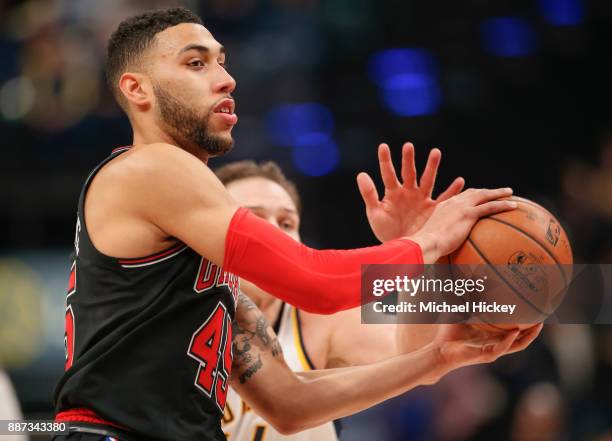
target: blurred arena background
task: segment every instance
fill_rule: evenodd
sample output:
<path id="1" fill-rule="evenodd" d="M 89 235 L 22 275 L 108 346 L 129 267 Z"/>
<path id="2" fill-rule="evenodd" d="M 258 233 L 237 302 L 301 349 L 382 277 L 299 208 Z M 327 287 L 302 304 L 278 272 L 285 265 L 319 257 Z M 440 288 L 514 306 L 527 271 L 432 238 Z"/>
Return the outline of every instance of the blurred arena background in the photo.
<path id="1" fill-rule="evenodd" d="M 146 9 L 182 4 L 201 14 L 206 25 L 227 49 L 229 68 L 239 84 L 235 94 L 240 121 L 234 132 L 237 146 L 228 157 L 212 161 L 212 167 L 237 159 L 276 160 L 298 185 L 304 200 L 303 238 L 310 246 L 344 248 L 373 244 L 354 179 L 359 170 L 377 174 L 376 145 L 385 140 L 398 155 L 402 141 L 414 141 L 420 168 L 430 147 L 440 147 L 444 153 L 439 180 L 440 189 L 460 174 L 470 186 L 513 186 L 515 193 L 539 201 L 561 219 L 571 238 L 577 262 L 612 263 L 612 8 L 611 0 L 400 0 L 218 0 L 204 1 L 56 0 L 0 1 L 0 208 L 0 367 L 9 373 L 25 418 L 52 418 L 52 389 L 63 368 L 63 312 L 78 193 L 89 170 L 114 147 L 132 142 L 128 123 L 105 88 L 102 70 L 108 36 L 122 18 Z M 459 370 L 434 387 L 423 388 L 345 421 L 342 440 L 404 440 L 419 441 L 506 440 L 519 441 L 612 440 L 612 327 L 574 325 L 546 327 L 541 338 L 524 353 L 502 359 L 492 366 Z M 0 412 L 11 406 L 9 385 L 0 374 Z"/>

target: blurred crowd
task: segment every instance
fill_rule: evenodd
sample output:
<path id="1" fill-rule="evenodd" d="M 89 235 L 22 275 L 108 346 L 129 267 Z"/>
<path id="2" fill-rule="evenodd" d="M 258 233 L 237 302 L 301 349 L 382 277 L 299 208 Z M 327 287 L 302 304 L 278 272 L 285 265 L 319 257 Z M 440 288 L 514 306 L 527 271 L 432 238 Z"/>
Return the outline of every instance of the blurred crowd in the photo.
<path id="1" fill-rule="evenodd" d="M 207 1 L 125 0 L 0 0 L 0 126 L 3 154 L 0 163 L 0 228 L 0 362 L 10 374 L 20 405 L 15 402 L 11 384 L 0 370 L 0 420 L 18 416 L 52 418 L 51 390 L 63 367 L 63 300 L 77 196 L 83 180 L 91 168 L 115 146 L 131 143 L 129 125 L 105 88 L 102 70 L 108 37 L 121 19 L 145 9 L 180 4 L 193 8 L 227 49 L 229 68 L 238 81 L 236 96 L 240 121 L 235 132 L 237 146 L 230 156 L 213 164 L 242 159 L 274 159 L 297 182 L 307 208 L 302 235 L 310 246 L 343 248 L 373 243 L 354 183 L 356 171 L 375 172 L 375 148 L 378 142 L 389 141 L 397 154 L 401 141 L 414 140 L 421 161 L 430 146 L 440 146 L 444 154 L 440 178 L 441 186 L 460 173 L 470 185 L 512 185 L 516 192 L 545 205 L 561 220 L 570 237 L 577 262 L 612 264 L 612 117 L 610 111 L 612 60 L 607 42 L 612 41 L 612 4 L 607 0 L 480 1 L 380 2 L 373 0 L 211 0 Z M 421 388 L 345 421 L 341 440 L 435 441 L 494 440 L 523 441 L 612 441 L 612 326 L 550 325 L 529 349 L 485 367 L 468 368 L 453 373 L 434 386 Z M 275 131 L 269 127 L 274 110 L 291 103 L 317 103 L 326 109 L 326 141 L 305 150 L 275 144 Z M 368 68 L 371 55 L 387 48 L 425 47 L 437 61 L 430 67 L 436 86 L 422 76 L 377 84 Z M 480 24 L 486 16 L 522 16 L 525 21 L 501 36 Z M 527 22 L 532 30 L 515 45 L 489 43 L 512 34 Z M 550 17 L 547 7 L 579 8 L 582 14 Z M 436 96 L 419 107 L 412 105 L 425 91 Z M 406 94 L 409 104 L 388 100 Z M 516 22 L 496 21 L 502 27 Z"/>

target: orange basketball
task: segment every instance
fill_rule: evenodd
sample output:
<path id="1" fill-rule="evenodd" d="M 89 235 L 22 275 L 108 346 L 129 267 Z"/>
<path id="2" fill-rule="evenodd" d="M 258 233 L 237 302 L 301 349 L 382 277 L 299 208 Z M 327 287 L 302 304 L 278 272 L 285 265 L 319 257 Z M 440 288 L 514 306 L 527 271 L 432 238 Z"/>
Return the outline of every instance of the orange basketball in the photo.
<path id="1" fill-rule="evenodd" d="M 516 310 L 520 323 L 499 323 L 494 320 L 488 320 L 486 315 L 479 317 L 483 322 L 481 326 L 487 329 L 524 329 L 544 320 L 560 303 L 568 287 L 571 278 L 572 250 L 566 234 L 558 220 L 548 211 L 532 201 L 518 197 L 511 197 L 518 205 L 517 209 L 480 219 L 475 225 L 463 245 L 450 255 L 440 260 L 441 263 L 462 264 L 487 264 L 494 265 L 486 274 L 492 274 L 488 278 L 486 294 L 489 300 L 499 300 L 498 296 L 517 305 Z"/>

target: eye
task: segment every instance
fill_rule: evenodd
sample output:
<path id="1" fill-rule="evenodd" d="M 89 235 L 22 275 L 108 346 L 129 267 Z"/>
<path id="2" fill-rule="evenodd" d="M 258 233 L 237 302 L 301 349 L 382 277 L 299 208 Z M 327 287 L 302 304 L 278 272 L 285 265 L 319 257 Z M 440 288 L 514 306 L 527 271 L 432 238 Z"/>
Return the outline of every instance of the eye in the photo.
<path id="1" fill-rule="evenodd" d="M 202 60 L 196 59 L 197 60 L 190 61 L 188 64 L 189 66 L 194 67 L 204 67 L 204 62 L 203 64 Z"/>
<path id="2" fill-rule="evenodd" d="M 290 231 L 294 230 L 295 228 L 295 222 L 291 221 L 293 220 L 285 219 L 287 220 L 281 220 L 280 225 L 280 226 L 283 230 Z"/>

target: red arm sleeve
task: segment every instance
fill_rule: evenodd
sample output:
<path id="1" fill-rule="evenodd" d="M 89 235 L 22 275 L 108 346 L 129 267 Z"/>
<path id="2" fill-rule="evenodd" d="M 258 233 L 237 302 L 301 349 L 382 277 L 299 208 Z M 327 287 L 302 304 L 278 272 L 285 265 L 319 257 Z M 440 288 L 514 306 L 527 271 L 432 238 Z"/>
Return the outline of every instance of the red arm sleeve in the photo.
<path id="1" fill-rule="evenodd" d="M 423 264 L 423 257 L 420 247 L 415 243 L 407 239 L 397 239 L 378 246 L 348 250 L 316 250 L 299 243 L 272 225 L 252 214 L 246 208 L 241 208 L 235 213 L 228 230 L 225 243 L 224 269 L 250 281 L 271 294 L 299 308 L 312 313 L 329 314 L 360 305 L 361 280 L 361 264 Z"/>

